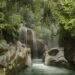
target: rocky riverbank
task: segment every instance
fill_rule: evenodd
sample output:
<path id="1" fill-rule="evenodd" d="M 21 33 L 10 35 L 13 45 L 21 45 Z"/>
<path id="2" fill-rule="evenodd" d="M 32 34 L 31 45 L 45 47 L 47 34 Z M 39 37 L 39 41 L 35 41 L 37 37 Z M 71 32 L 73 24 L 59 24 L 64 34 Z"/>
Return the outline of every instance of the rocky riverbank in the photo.
<path id="1" fill-rule="evenodd" d="M 17 43 L 16 44 L 10 43 L 8 45 L 5 40 L 1 40 L 2 43 L 0 44 L 0 51 L 1 51 L 1 55 L 0 55 L 0 67 L 2 72 L 3 71 L 3 73 L 5 73 L 5 74 L 3 74 L 3 75 L 12 75 L 19 71 L 22 69 L 28 66 L 31 66 L 31 51 L 30 51 L 30 48 L 27 48 L 25 44 L 22 44 L 20 41 L 17 41 Z M 2 75 L 2 74 L 0 74 L 0 75 Z M 17 71 L 15 72 L 15 71 Z M 1 73 L 1 72 L 0 73 Z"/>

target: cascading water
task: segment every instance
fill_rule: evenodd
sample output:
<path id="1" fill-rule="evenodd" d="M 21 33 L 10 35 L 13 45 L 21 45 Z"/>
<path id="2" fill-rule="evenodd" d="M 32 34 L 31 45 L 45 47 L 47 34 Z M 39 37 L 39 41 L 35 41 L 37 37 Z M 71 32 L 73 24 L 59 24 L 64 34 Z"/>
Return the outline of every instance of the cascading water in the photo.
<path id="1" fill-rule="evenodd" d="M 33 63 L 31 67 L 29 67 L 18 74 L 19 75 L 75 75 L 75 72 L 73 71 L 62 68 L 53 67 L 44 65 L 41 60 L 42 59 L 35 59 L 34 58 Z"/>
<path id="2" fill-rule="evenodd" d="M 38 58 L 38 56 L 37 45 L 35 35 L 34 31 L 32 31 L 32 36 L 33 40 L 32 38 L 33 42 L 33 48 L 34 52 L 33 50 L 33 56 L 34 58 Z"/>
<path id="3" fill-rule="evenodd" d="M 37 47 L 36 41 L 35 34 L 33 30 L 26 27 L 22 25 L 21 26 L 19 29 L 19 39 L 21 42 L 22 43 L 26 44 L 26 46 L 31 48 L 32 57 L 35 58 L 39 57 L 38 56 Z"/>
<path id="4" fill-rule="evenodd" d="M 41 59 L 35 59 L 38 58 L 37 45 L 36 45 L 36 39 L 34 34 L 34 31 L 31 30 L 31 35 L 32 35 L 32 37 L 28 36 L 28 29 L 26 27 L 23 26 L 21 26 L 19 30 L 19 40 L 23 43 L 25 43 L 27 45 L 29 42 L 27 41 L 28 38 L 32 38 L 32 44 L 33 44 L 33 48 L 32 49 L 33 49 L 33 56 L 34 56 L 33 63 L 31 67 L 28 67 L 27 69 L 22 70 L 21 72 L 19 72 L 17 75 L 75 75 L 75 72 L 72 71 L 70 70 L 68 70 L 63 68 L 50 67 L 50 66 L 47 66 L 43 64 L 43 63 Z M 55 46 L 58 46 L 58 37 L 56 41 L 56 43 L 54 39 L 52 40 L 52 42 L 51 41 L 52 44 L 51 47 L 55 47 Z M 50 44 L 50 41 L 49 44 Z M 54 44 L 55 43 L 55 44 Z"/>
<path id="5" fill-rule="evenodd" d="M 19 41 L 21 41 L 21 43 L 25 43 L 27 46 L 27 28 L 26 27 L 21 25 L 20 29 L 19 30 Z"/>

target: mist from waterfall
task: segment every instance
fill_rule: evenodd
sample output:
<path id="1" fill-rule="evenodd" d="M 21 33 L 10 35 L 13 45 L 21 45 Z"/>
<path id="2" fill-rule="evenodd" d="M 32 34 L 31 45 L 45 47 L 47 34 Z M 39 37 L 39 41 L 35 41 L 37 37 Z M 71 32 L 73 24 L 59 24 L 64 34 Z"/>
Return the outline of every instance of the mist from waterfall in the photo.
<path id="1" fill-rule="evenodd" d="M 48 47 L 51 48 L 55 47 L 59 47 L 59 33 L 58 35 L 59 26 L 54 24 L 52 24 L 50 28 L 51 30 L 51 36 L 50 34 L 51 37 L 49 41 L 48 42 Z"/>

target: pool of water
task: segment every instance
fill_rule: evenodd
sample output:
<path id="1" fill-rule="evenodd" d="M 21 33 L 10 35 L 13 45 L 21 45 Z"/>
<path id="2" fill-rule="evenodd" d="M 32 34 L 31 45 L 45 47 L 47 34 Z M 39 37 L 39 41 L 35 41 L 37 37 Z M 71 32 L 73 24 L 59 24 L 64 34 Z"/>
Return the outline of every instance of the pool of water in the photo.
<path id="1" fill-rule="evenodd" d="M 38 65 L 38 63 L 34 63 L 32 66 L 24 70 L 17 75 L 75 75 L 75 72 L 71 70 L 69 70 L 62 68 L 53 67 L 44 65 L 43 63 L 39 63 Z"/>

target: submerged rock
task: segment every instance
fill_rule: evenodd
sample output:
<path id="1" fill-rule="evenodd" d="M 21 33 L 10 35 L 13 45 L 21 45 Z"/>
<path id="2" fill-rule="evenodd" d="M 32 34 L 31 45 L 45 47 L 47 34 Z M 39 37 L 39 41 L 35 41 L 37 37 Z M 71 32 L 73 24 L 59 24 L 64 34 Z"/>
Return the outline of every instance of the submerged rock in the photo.
<path id="1" fill-rule="evenodd" d="M 70 67 L 68 62 L 64 56 L 64 51 L 60 48 L 53 48 L 45 52 L 45 59 L 44 57 L 45 61 L 44 61 L 46 65 L 54 66 L 61 67 L 69 68 Z"/>
<path id="2" fill-rule="evenodd" d="M 0 68 L 3 68 L 5 73 L 7 74 L 5 75 L 11 75 L 12 74 L 13 75 L 14 72 L 14 74 L 18 71 L 19 71 L 26 66 L 30 66 L 31 65 L 31 55 L 30 57 L 31 53 L 30 48 L 27 48 L 24 43 L 23 45 L 22 43 L 18 41 L 17 44 L 13 45 L 15 44 L 10 43 L 7 49 L 8 49 L 6 53 L 2 55 L 0 55 Z M 28 62 L 30 63 L 25 63 Z M 28 61 L 29 59 L 30 61 Z M 16 71 L 16 72 L 15 73 L 15 71 Z"/>

